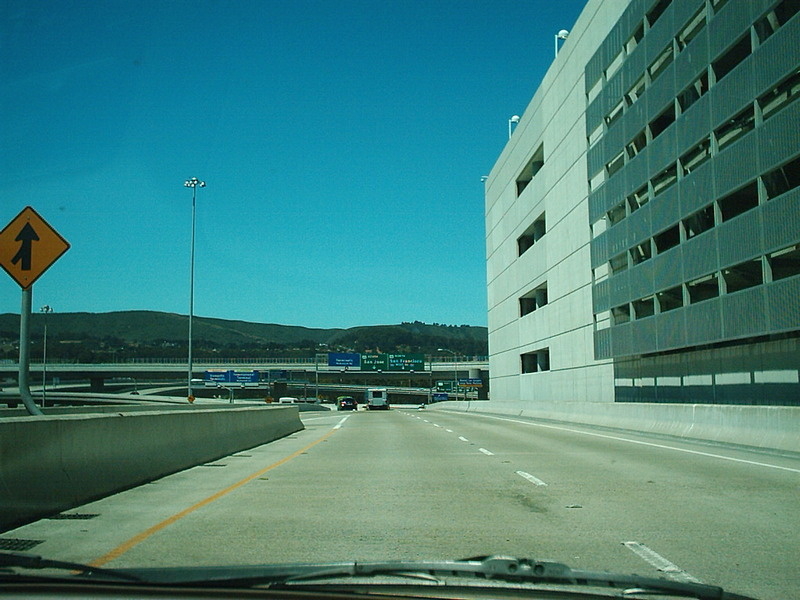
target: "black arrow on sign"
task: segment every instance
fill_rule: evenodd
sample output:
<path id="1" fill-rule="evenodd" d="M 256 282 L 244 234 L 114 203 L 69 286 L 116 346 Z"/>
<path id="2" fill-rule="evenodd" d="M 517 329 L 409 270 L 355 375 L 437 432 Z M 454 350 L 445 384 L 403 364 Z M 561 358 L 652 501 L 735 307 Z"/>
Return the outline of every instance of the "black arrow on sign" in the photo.
<path id="1" fill-rule="evenodd" d="M 21 242 L 20 248 L 11 261 L 12 264 L 16 264 L 21 261 L 21 270 L 26 271 L 32 270 L 31 269 L 32 242 L 40 239 L 38 235 L 30 224 L 26 224 L 14 240 Z"/>

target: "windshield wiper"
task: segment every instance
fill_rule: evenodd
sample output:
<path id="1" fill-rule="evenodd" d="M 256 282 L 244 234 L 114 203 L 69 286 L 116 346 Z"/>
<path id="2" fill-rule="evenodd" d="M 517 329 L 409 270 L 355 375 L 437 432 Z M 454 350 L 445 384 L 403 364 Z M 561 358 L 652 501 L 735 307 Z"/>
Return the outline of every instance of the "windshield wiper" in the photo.
<path id="1" fill-rule="evenodd" d="M 215 567 L 124 569 L 124 573 L 131 573 L 151 584 L 187 585 L 208 584 L 223 587 L 245 587 L 293 588 L 316 585 L 347 585 L 349 581 L 383 577 L 415 579 L 421 584 L 451 586 L 462 580 L 474 586 L 476 581 L 501 582 L 520 584 L 553 584 L 621 589 L 623 594 L 666 594 L 704 600 L 755 600 L 749 597 L 727 592 L 719 587 L 699 583 L 681 582 L 666 579 L 579 570 L 574 569 L 562 563 L 500 556 L 485 556 L 453 561 L 416 561 L 356 562 Z"/>
<path id="2" fill-rule="evenodd" d="M 114 569 L 101 568 L 79 563 L 48 559 L 37 555 L 14 552 L 0 552 L 0 577 L 21 578 L 25 576 L 11 569 L 34 570 L 45 570 L 49 569 L 61 571 L 69 571 L 80 576 L 90 576 L 97 579 L 136 582 L 142 582 L 141 578 L 134 574 Z"/>

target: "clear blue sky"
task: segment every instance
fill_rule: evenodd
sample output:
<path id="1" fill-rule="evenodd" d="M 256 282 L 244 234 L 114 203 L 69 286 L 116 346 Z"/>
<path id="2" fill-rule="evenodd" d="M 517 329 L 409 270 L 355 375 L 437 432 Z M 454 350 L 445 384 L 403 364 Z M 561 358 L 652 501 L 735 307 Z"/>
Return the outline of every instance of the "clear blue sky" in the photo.
<path id="1" fill-rule="evenodd" d="M 195 315 L 315 327 L 345 327 L 417 320 L 450 324 L 486 325 L 484 204 L 482 175 L 487 175 L 507 140 L 509 116 L 523 112 L 553 58 L 554 33 L 574 25 L 584 0 L 169 1 L 4 0 L 0 14 L 0 229 L 28 205 L 33 206 L 73 247 L 33 285 L 33 309 L 49 303 L 57 312 L 140 310 L 188 313 L 191 191 L 182 182 L 195 175 L 208 183 L 197 195 Z M 0 270 L 0 313 L 20 311 L 20 287 Z"/>

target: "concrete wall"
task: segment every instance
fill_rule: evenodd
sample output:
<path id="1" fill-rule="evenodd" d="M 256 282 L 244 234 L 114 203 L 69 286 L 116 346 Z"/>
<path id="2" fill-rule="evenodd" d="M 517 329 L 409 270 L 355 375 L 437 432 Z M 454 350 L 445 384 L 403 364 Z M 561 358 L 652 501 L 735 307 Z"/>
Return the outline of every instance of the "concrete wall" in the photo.
<path id="1" fill-rule="evenodd" d="M 486 236 L 489 343 L 492 398 L 519 399 L 527 402 L 583 400 L 597 402 L 613 402 L 613 368 L 610 361 L 596 361 L 594 356 L 592 299 L 591 234 L 588 219 L 587 135 L 585 123 L 586 96 L 584 70 L 587 63 L 626 7 L 629 0 L 589 0 L 541 83 L 486 182 Z M 548 302 L 523 316 L 519 300 L 546 284 Z M 547 350 L 549 368 L 527 373 L 521 366 L 521 355 Z M 539 148 L 543 148 L 543 164 L 524 190 L 518 191 L 517 181 Z M 544 234 L 520 255 L 517 240 L 544 215 Z"/>
<path id="2" fill-rule="evenodd" d="M 161 410 L 107 414 L 62 415 L 38 417 L 14 417 L 0 420 L 0 532 L 187 468 L 272 441 L 303 429 L 296 406 L 274 406 L 218 409 L 166 411 Z"/>
<path id="3" fill-rule="evenodd" d="M 443 402 L 430 406 L 435 409 L 499 414 L 578 424 L 585 424 L 686 438 L 748 446 L 758 448 L 800 453 L 800 408 L 775 406 L 733 406 L 697 404 L 599 403 L 584 402 L 537 404 L 495 401 L 471 402 Z"/>

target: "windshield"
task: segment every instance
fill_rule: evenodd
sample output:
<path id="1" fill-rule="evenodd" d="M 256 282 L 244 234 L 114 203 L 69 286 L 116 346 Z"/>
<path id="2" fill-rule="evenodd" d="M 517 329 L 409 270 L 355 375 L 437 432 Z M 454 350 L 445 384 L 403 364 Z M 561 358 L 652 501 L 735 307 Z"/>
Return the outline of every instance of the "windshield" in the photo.
<path id="1" fill-rule="evenodd" d="M 800 369 L 800 136 L 800 16 L 793 0 L 527 0 L 424 1 L 311 0 L 37 2 L 6 0 L 0 8 L 0 437 L 0 549 L 118 569 L 360 561 L 441 561 L 498 555 L 563 563 L 575 568 L 714 585 L 759 598 L 797 597 L 800 550 Z"/>

